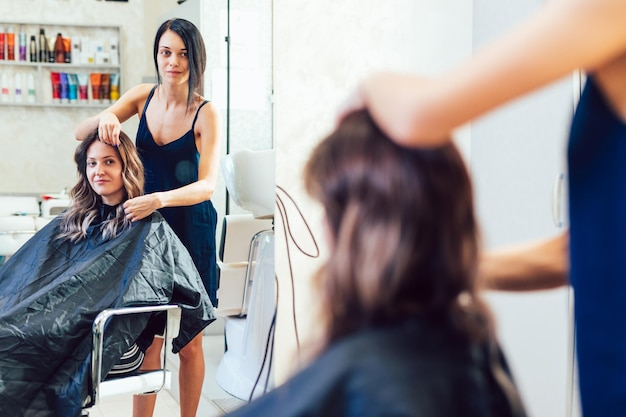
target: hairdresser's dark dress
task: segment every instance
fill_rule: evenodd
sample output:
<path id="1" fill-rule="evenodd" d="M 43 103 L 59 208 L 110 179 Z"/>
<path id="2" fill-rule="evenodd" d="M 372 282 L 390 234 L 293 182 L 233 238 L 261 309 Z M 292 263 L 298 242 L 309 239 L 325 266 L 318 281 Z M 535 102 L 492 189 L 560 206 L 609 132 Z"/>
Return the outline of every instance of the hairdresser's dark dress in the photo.
<path id="1" fill-rule="evenodd" d="M 175 189 L 198 181 L 199 153 L 195 144 L 194 129 L 200 108 L 208 102 L 203 102 L 199 107 L 193 120 L 190 130 L 177 140 L 162 146 L 156 144 L 150 131 L 146 119 L 146 111 L 155 91 L 156 85 L 150 93 L 144 107 L 137 132 L 136 145 L 145 168 L 146 181 L 145 186 L 145 192 L 150 193 Z M 191 206 L 161 208 L 159 211 L 167 221 L 190 253 L 198 270 L 213 304 L 217 305 L 216 294 L 218 283 L 215 240 L 217 213 L 210 200 Z"/>
<path id="2" fill-rule="evenodd" d="M 593 77 L 589 77 L 573 121 L 569 144 L 569 171 L 571 279 L 575 295 L 575 306 L 576 336 L 582 407 L 584 417 L 626 416 L 626 410 L 626 125 L 609 106 Z"/>
<path id="3" fill-rule="evenodd" d="M 431 417 L 505 417 L 526 415 L 522 409 L 514 407 L 495 377 L 496 373 L 508 376 L 507 366 L 497 349 L 492 356 L 485 346 L 470 343 L 453 328 L 449 320 L 414 318 L 376 330 L 366 330 L 336 343 L 309 366 L 285 383 L 264 396 L 233 412 L 230 417 Z M 515 386 L 510 385 L 516 395 Z"/>

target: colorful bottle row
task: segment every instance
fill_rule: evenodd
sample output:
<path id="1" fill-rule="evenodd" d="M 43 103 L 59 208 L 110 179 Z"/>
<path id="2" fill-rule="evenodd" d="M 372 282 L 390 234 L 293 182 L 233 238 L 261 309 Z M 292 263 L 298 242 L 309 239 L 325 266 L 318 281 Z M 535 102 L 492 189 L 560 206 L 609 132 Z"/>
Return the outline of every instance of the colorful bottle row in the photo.
<path id="1" fill-rule="evenodd" d="M 39 37 L 32 35 L 27 43 L 28 35 L 22 31 L 16 34 L 12 27 L 6 31 L 0 27 L 0 60 L 31 62 L 60 63 L 90 64 L 103 65 L 119 65 L 118 39 L 114 37 L 109 38 L 108 49 L 103 41 L 84 36 L 64 37 L 60 32 L 51 37 L 47 37 L 43 28 L 39 29 Z"/>
<path id="2" fill-rule="evenodd" d="M 100 104 L 107 104 L 118 99 L 120 94 L 120 78 L 118 73 L 98 73 L 82 74 L 51 72 L 50 74 L 52 89 L 52 99 L 53 103 L 64 103 L 88 102 Z M 91 91 L 91 97 L 89 97 L 89 91 Z"/>

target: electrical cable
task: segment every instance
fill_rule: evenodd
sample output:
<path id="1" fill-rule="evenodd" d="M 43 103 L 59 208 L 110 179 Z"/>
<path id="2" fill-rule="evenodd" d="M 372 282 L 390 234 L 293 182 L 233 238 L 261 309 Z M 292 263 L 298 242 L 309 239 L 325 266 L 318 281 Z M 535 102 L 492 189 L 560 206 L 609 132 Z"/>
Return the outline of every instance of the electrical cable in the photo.
<path id="1" fill-rule="evenodd" d="M 291 285 L 292 309 L 292 314 L 296 343 L 298 351 L 300 350 L 300 343 L 296 313 L 295 286 L 291 253 L 289 242 L 293 242 L 297 249 L 303 254 L 311 258 L 318 258 L 320 253 L 318 245 L 309 225 L 295 200 L 283 187 L 276 185 L 277 192 L 276 195 L 276 201 L 282 223 L 286 249 L 286 255 L 289 272 L 289 277 Z M 303 222 L 314 245 L 315 249 L 313 253 L 309 253 L 299 245 L 292 232 L 285 202 L 280 193 L 284 194 L 293 205 L 297 211 L 300 218 Z"/>
<path id="2" fill-rule="evenodd" d="M 278 280 L 276 274 L 275 275 L 276 292 L 275 299 L 275 304 L 274 311 L 267 338 L 263 359 L 260 368 L 259 372 L 251 390 L 248 401 L 252 401 L 254 393 L 262 375 L 263 371 L 265 367 L 265 363 L 268 355 L 268 350 L 270 356 L 263 393 L 267 392 L 267 388 L 269 381 L 269 376 L 271 372 L 274 346 L 274 337 L 276 324 L 276 320 L 278 301 Z"/>
<path id="3" fill-rule="evenodd" d="M 300 343 L 296 316 L 295 289 L 295 282 L 293 274 L 293 268 L 289 241 L 293 242 L 298 251 L 311 258 L 318 258 L 320 254 L 319 247 L 311 229 L 302 212 L 295 200 L 283 187 L 277 185 L 276 201 L 282 225 L 286 248 L 286 255 L 288 263 L 292 302 L 292 313 L 295 337 L 298 351 L 300 348 Z M 279 295 L 279 283 L 277 275 L 275 274 L 276 295 L 274 311 L 270 327 L 268 331 L 263 359 L 257 376 L 250 393 L 248 401 L 252 401 L 253 396 L 261 378 L 267 361 L 268 364 L 263 394 L 267 392 L 268 385 L 273 363 L 273 356 L 277 314 Z M 293 234 L 284 198 L 278 193 L 282 193 L 292 204 L 304 224 L 314 246 L 314 250 L 310 253 L 301 247 Z"/>

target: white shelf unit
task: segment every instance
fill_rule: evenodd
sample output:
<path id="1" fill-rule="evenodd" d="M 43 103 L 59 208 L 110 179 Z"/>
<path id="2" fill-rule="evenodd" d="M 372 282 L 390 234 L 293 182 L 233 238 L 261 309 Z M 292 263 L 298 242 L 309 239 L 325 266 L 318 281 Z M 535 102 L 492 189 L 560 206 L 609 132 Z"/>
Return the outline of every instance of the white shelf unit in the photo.
<path id="1" fill-rule="evenodd" d="M 1 85 L 9 89 L 9 98 L 1 97 L 0 106 L 42 107 L 55 108 L 103 108 L 108 106 L 110 102 L 94 100 L 92 96 L 91 80 L 88 81 L 88 101 L 58 102 L 53 101 L 51 76 L 52 72 L 79 74 L 85 74 L 89 77 L 91 73 L 119 74 L 119 91 L 122 92 L 122 60 L 121 47 L 122 39 L 121 26 L 111 25 L 96 25 L 49 22 L 17 21 L 7 21 L 1 20 L 0 26 L 6 33 L 11 27 L 15 34 L 15 60 L 7 60 L 8 55 L 5 51 L 5 59 L 0 61 L 0 78 L 6 72 L 9 86 Z M 115 59 L 110 59 L 118 64 L 73 62 L 69 63 L 43 62 L 30 62 L 30 37 L 34 35 L 37 46 L 37 58 L 39 58 L 39 35 L 40 29 L 44 29 L 46 37 L 54 36 L 58 33 L 70 38 L 78 37 L 83 41 L 89 40 L 100 44 L 105 52 L 117 55 Z M 26 32 L 26 61 L 19 61 L 19 32 Z M 28 92 L 27 79 L 29 74 L 34 74 L 36 102 L 28 102 Z M 16 101 L 14 80 L 17 73 L 23 74 L 21 83 L 22 93 L 20 101 Z M 117 38 L 117 43 L 115 50 L 111 50 L 111 38 Z M 4 46 L 8 49 L 6 34 Z M 84 50 L 87 45 L 81 45 Z"/>

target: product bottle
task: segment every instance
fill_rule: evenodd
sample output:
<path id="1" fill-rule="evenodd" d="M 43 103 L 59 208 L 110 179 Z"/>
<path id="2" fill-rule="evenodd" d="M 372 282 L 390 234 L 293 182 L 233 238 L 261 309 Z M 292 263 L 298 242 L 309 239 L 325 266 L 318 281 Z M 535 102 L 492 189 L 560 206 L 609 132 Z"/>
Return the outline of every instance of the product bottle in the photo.
<path id="1" fill-rule="evenodd" d="M 27 82 L 27 86 L 28 92 L 27 91 L 28 98 L 27 96 L 28 103 L 35 103 L 36 101 L 35 79 L 33 74 L 28 74 Z"/>
<path id="2" fill-rule="evenodd" d="M 5 37 L 6 37 L 5 33 L 4 28 L 0 27 L 0 60 L 5 60 Z"/>
<path id="3" fill-rule="evenodd" d="M 0 101 L 3 102 L 9 102 L 9 89 L 8 76 L 6 72 L 2 72 L 1 76 L 0 77 Z"/>
<path id="4" fill-rule="evenodd" d="M 20 73 L 15 73 L 14 78 L 14 102 L 17 103 L 22 103 L 23 96 L 22 91 L 23 93 L 22 86 L 22 74 Z"/>
<path id="5" fill-rule="evenodd" d="M 64 50 L 64 62 L 66 63 L 70 63 L 72 62 L 71 49 L 71 38 L 63 38 Z"/>
<path id="6" fill-rule="evenodd" d="M 30 37 L 29 53 L 30 55 L 30 62 L 37 62 L 37 49 L 36 38 L 34 35 Z"/>
<path id="7" fill-rule="evenodd" d="M 56 39 L 54 46 L 55 62 L 58 63 L 64 63 L 65 61 L 65 48 L 63 39 L 61 33 L 58 33 Z"/>
<path id="8" fill-rule="evenodd" d="M 40 29 L 39 36 L 39 62 L 47 62 L 48 60 L 48 49 L 47 44 L 48 46 L 47 40 L 44 29 Z"/>
<path id="9" fill-rule="evenodd" d="M 20 30 L 19 37 L 19 60 L 22 61 L 26 61 L 27 59 L 27 36 L 25 32 L 21 31 Z"/>
<path id="10" fill-rule="evenodd" d="M 51 63 L 55 63 L 56 61 L 56 52 L 55 50 L 56 36 L 51 36 L 49 37 L 48 38 L 48 58 L 49 56 L 48 62 Z"/>
<path id="11" fill-rule="evenodd" d="M 7 59 L 10 60 L 15 60 L 15 34 L 13 28 L 9 27 L 7 34 Z"/>

